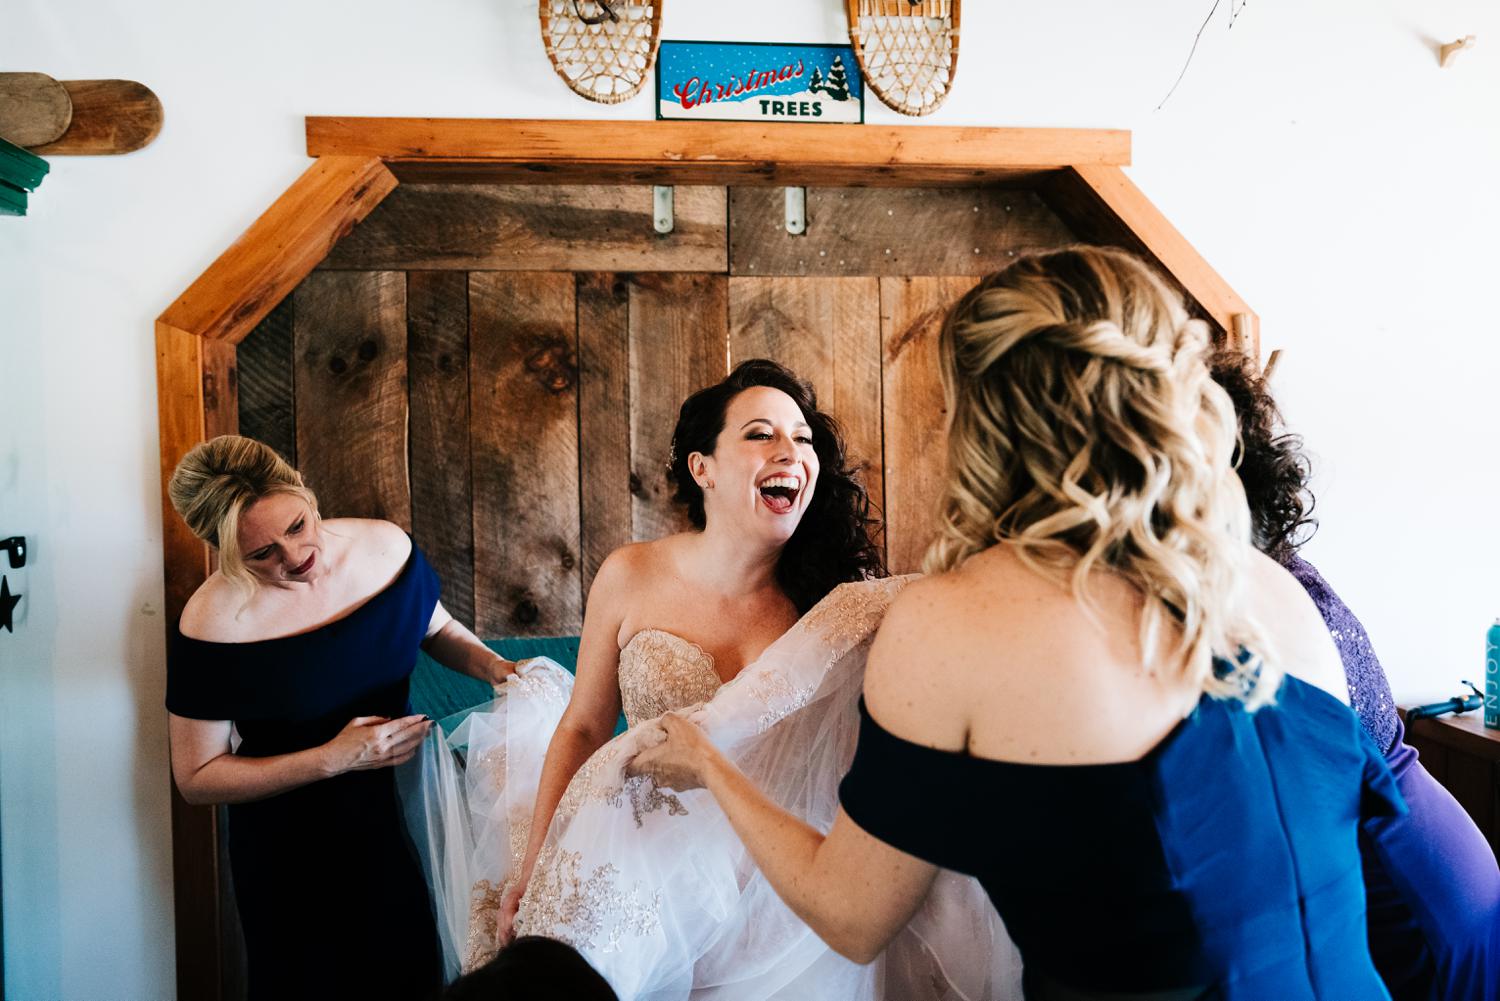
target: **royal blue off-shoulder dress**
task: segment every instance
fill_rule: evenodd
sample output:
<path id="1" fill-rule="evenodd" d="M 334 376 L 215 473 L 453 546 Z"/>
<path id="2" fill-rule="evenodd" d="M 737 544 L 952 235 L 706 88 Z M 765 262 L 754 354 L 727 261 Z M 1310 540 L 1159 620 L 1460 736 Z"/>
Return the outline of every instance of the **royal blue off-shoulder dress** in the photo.
<path id="1" fill-rule="evenodd" d="M 235 893 L 247 944 L 249 989 L 251 998 L 422 998 L 442 984 L 437 936 L 426 887 L 405 832 L 391 768 L 350 772 L 264 799 L 228 806 L 228 843 Z M 355 716 L 399 717 L 408 713 L 408 680 L 439 596 L 439 579 L 415 545 L 407 563 L 393 583 L 343 617 L 310 632 L 257 642 L 215 644 L 174 633 L 166 700 L 168 711 L 192 719 L 233 720 L 242 740 L 235 754 L 261 758 L 303 750 L 328 742 Z"/>
<path id="2" fill-rule="evenodd" d="M 1388 998 L 1365 941 L 1365 902 L 1357 837 L 1361 818 L 1405 810 L 1386 765 L 1350 709 L 1320 690 L 1288 677 L 1274 705 L 1249 714 L 1238 701 L 1207 698 L 1152 751 L 1135 762 L 1073 766 L 1026 765 L 931 749 L 891 735 L 863 708 L 856 756 L 840 791 L 844 812 L 869 834 L 923 860 L 979 878 L 1023 955 L 1027 998 L 1253 1001 L 1361 1001 Z"/>

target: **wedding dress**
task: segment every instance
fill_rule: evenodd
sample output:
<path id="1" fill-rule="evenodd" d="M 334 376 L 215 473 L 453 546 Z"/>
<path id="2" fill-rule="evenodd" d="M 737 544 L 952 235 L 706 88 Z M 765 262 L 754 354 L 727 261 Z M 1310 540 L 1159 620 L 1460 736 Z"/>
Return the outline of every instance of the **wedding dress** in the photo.
<path id="1" fill-rule="evenodd" d="M 837 787 L 853 756 L 865 657 L 879 621 L 905 580 L 895 578 L 840 585 L 729 683 L 721 685 L 710 654 L 672 633 L 650 628 L 634 635 L 620 654 L 619 687 L 629 729 L 595 752 L 573 777 L 556 811 L 517 916 L 516 933 L 543 935 L 571 943 L 605 976 L 623 1001 L 696 1001 L 1002 999 L 1021 998 L 1019 956 L 978 882 L 943 870 L 916 916 L 874 963 L 861 967 L 833 952 L 783 904 L 756 867 L 709 792 L 673 792 L 623 770 L 641 746 L 642 724 L 670 710 L 695 707 L 693 717 L 719 749 L 777 803 L 821 830 L 829 830 L 838 807 Z M 424 746 L 408 799 L 409 819 L 433 889 L 450 976 L 487 960 L 496 951 L 496 918 L 506 883 L 521 865 L 545 749 L 571 692 L 571 674 L 541 658 L 502 685 L 496 701 L 471 713 L 445 739 L 437 726 Z"/>

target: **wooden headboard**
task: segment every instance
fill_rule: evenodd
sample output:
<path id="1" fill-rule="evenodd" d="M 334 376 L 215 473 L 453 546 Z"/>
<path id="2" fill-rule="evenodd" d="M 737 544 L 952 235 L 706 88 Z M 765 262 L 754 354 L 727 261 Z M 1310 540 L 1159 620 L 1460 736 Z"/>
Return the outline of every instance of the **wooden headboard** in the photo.
<path id="1" fill-rule="evenodd" d="M 610 549 L 681 527 L 664 470 L 679 403 L 747 357 L 774 357 L 815 383 L 821 404 L 840 419 L 885 523 L 881 539 L 893 571 L 915 570 L 926 541 L 941 467 L 943 422 L 933 347 L 942 312 L 978 279 L 1023 251 L 1077 241 L 1121 245 L 1154 260 L 1223 336 L 1255 351 L 1255 315 L 1124 175 L 1130 135 L 1111 131 L 717 123 L 309 118 L 310 168 L 157 319 L 165 576 L 169 622 L 209 571 L 212 559 L 166 502 L 165 483 L 180 456 L 205 437 L 238 431 L 270 443 L 304 471 L 326 514 L 385 517 L 408 528 L 439 570 L 447 606 L 486 636 L 576 635 L 591 578 Z M 241 987 L 216 812 L 173 799 L 179 996 L 234 998 Z M 804 189 L 806 232 L 787 231 L 787 187 Z M 653 186 L 672 186 L 672 231 L 657 232 Z"/>

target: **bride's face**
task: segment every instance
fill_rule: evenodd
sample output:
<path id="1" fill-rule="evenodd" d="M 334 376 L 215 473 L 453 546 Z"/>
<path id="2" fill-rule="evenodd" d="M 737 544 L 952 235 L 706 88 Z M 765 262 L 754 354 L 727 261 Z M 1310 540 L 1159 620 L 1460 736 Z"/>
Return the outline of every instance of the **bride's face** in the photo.
<path id="1" fill-rule="evenodd" d="M 787 394 L 769 387 L 752 387 L 733 397 L 726 411 L 725 424 L 718 436 L 713 455 L 694 454 L 690 460 L 696 480 L 705 493 L 705 515 L 709 522 L 727 518 L 753 535 L 782 544 L 793 535 L 814 494 L 819 468 L 810 430 L 799 407 Z"/>

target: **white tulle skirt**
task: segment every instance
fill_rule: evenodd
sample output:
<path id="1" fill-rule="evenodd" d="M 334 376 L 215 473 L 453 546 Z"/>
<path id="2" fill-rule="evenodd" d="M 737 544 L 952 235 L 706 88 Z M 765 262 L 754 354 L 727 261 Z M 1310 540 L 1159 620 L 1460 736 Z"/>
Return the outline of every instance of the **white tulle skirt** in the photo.
<path id="1" fill-rule="evenodd" d="M 626 1001 L 825 999 L 833 1000 L 1020 999 L 1020 958 L 986 895 L 974 879 L 943 871 L 917 914 L 874 963 L 860 966 L 834 953 L 782 903 L 756 867 L 711 795 L 701 789 L 679 794 L 623 773 L 638 748 L 642 728 L 632 728 L 597 751 L 575 775 L 556 812 L 516 920 L 517 933 L 549 936 L 573 944 Z M 570 695 L 573 677 L 554 662 L 539 659 L 504 684 L 496 701 L 471 713 L 449 735 L 436 726 L 404 782 L 409 821 L 430 880 L 450 976 L 484 962 L 496 952 L 496 912 L 503 891 L 522 861 L 545 750 Z M 837 787 L 854 754 L 865 656 L 880 620 L 904 580 L 890 579 L 843 585 L 829 595 L 694 714 L 714 744 L 776 802 L 821 830 L 829 830 L 838 807 Z M 893 780 L 891 796 L 900 797 L 902 780 Z"/>

